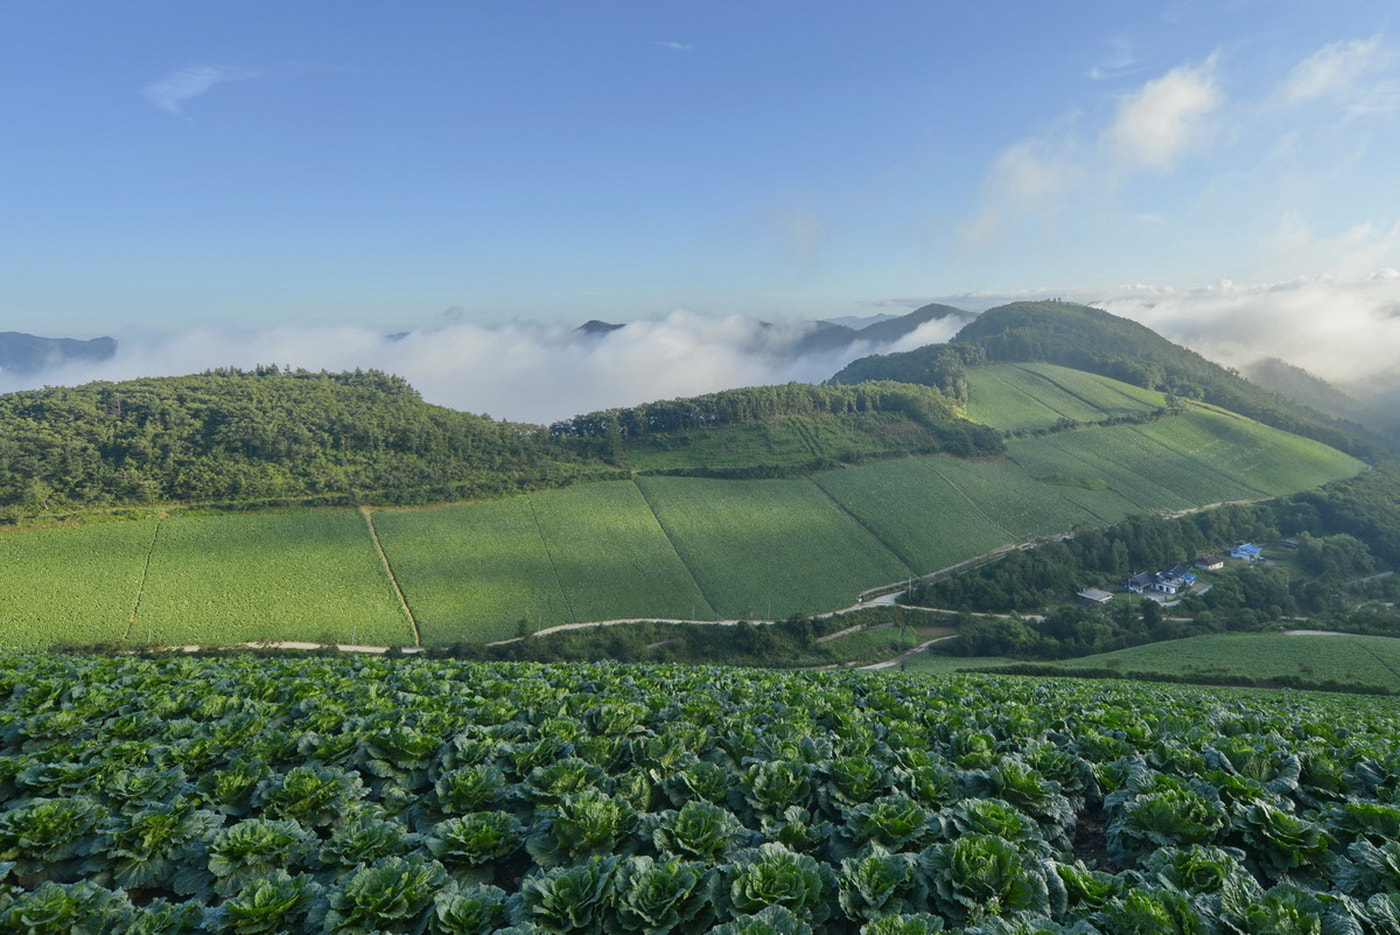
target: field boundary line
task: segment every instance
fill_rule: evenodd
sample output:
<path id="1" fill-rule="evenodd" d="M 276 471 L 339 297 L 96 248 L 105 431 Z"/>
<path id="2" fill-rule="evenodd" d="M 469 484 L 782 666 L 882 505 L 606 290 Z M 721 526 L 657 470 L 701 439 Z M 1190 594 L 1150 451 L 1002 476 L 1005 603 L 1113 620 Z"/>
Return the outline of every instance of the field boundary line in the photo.
<path id="1" fill-rule="evenodd" d="M 1179 457 L 1190 459 L 1198 464 L 1203 464 L 1210 473 L 1228 483 L 1236 485 L 1244 490 L 1259 494 L 1262 499 L 1268 499 L 1279 495 L 1270 493 L 1232 476 L 1217 468 L 1206 458 L 1201 458 L 1189 450 L 1184 450 L 1173 445 L 1162 439 L 1156 438 L 1142 430 L 1141 426 L 1130 426 L 1134 432 L 1146 440 Z M 1179 494 L 1174 488 L 1167 488 Z"/>
<path id="2" fill-rule="evenodd" d="M 369 536 L 385 570 L 386 575 L 401 608 L 410 626 L 416 648 L 422 646 L 421 633 L 418 623 L 406 599 L 377 533 L 369 506 L 361 506 L 359 510 L 365 521 Z"/>
<path id="3" fill-rule="evenodd" d="M 158 519 L 149 545 L 146 552 L 141 578 L 130 618 L 122 637 L 123 642 L 130 639 L 132 629 L 137 622 L 148 579 L 151 562 L 161 528 L 166 520 L 162 517 Z"/>
<path id="4" fill-rule="evenodd" d="M 1023 537 L 1012 532 L 998 522 L 977 503 L 974 499 L 969 496 L 949 477 L 927 460 L 915 458 L 917 462 L 923 465 L 944 481 L 978 513 L 994 527 L 1002 531 L 1012 543 L 1021 542 Z"/>
<path id="5" fill-rule="evenodd" d="M 718 616 L 719 612 L 714 600 L 705 588 L 684 556 L 677 547 L 676 542 L 671 532 L 661 518 L 654 505 L 650 500 L 645 490 L 634 475 L 633 482 L 657 525 L 661 530 L 672 550 L 690 578 L 697 591 L 709 607 L 712 613 Z"/>
<path id="6" fill-rule="evenodd" d="M 833 504 L 841 511 L 848 516 L 870 535 L 877 542 L 899 561 L 913 575 L 918 575 L 922 573 L 913 565 L 909 559 L 881 536 L 860 517 L 839 500 L 817 481 L 815 475 L 810 475 L 806 478 Z"/>
<path id="7" fill-rule="evenodd" d="M 558 590 L 564 603 L 565 608 L 569 621 L 577 622 L 578 617 L 574 610 L 570 596 L 564 586 L 555 561 L 548 539 L 543 531 L 535 505 L 533 497 L 527 495 L 526 499 L 529 506 L 536 533 L 546 554 Z"/>

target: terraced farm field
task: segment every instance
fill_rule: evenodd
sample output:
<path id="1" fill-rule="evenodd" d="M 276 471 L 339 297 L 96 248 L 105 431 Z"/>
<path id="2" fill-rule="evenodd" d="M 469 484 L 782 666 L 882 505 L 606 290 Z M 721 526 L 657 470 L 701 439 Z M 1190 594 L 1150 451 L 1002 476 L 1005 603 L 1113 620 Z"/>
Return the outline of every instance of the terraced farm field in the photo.
<path id="1" fill-rule="evenodd" d="M 130 638 L 138 643 L 149 639 L 178 645 L 269 640 L 372 643 L 378 645 L 411 645 L 415 637 L 374 547 L 364 519 L 356 510 L 337 509 L 276 513 L 170 517 L 161 523 L 139 607 L 132 625 Z"/>
<path id="2" fill-rule="evenodd" d="M 1092 374 L 1044 363 L 990 365 L 968 370 L 968 417 L 1010 432 L 1053 427 L 1062 419 L 1088 424 L 1116 417 L 1143 414 L 1159 409 L 1166 403 L 1162 394 Z"/>

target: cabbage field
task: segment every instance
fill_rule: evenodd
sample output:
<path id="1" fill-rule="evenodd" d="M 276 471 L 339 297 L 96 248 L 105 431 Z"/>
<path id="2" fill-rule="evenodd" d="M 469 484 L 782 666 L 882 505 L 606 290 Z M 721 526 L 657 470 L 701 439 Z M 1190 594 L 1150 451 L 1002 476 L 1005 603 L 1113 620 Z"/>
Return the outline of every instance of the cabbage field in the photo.
<path id="1" fill-rule="evenodd" d="M 1131 684 L 667 667 L 487 665 L 414 658 L 154 659 L 9 655 L 0 659 L 0 930 L 11 932 L 665 933 L 912 935 L 916 933 L 1356 933 L 1400 931 L 1400 714 L 1390 699 L 1151 688 Z"/>

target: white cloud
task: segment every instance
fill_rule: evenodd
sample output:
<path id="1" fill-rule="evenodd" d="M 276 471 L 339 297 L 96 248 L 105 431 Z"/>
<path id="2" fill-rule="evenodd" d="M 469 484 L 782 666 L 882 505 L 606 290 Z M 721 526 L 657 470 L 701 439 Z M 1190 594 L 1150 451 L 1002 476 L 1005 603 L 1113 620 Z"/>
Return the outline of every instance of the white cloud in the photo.
<path id="1" fill-rule="evenodd" d="M 693 45 L 688 44 L 675 41 L 654 40 L 652 44 L 665 49 L 673 51 L 682 52 L 693 51 Z"/>
<path id="2" fill-rule="evenodd" d="M 456 321 L 394 338 L 361 326 L 285 326 L 252 333 L 206 326 L 158 336 L 120 336 L 117 355 L 105 363 L 48 370 L 28 378 L 0 376 L 0 392 L 40 386 L 192 373 L 223 366 L 248 368 L 271 363 L 314 370 L 379 369 L 404 376 L 429 402 L 517 421 L 546 423 L 583 412 L 746 385 L 825 380 L 851 360 L 871 352 L 870 345 L 796 357 L 792 348 L 805 332 L 803 326 L 773 327 L 743 316 L 715 318 L 678 310 L 661 319 L 635 322 L 605 335 L 587 337 L 566 326 L 520 323 L 491 326 Z M 924 331 L 927 340 L 946 340 L 954 324 Z"/>
<path id="3" fill-rule="evenodd" d="M 1045 137 L 1020 141 L 1001 153 L 993 165 L 984 184 L 985 197 L 982 212 L 962 230 L 963 239 L 973 244 L 985 242 L 1012 217 L 1036 211 L 1063 193 L 1076 187 L 1083 181 L 1085 170 L 1074 152 L 1072 142 Z"/>
<path id="4" fill-rule="evenodd" d="M 1384 57 L 1381 37 L 1377 35 L 1365 40 L 1351 39 L 1330 43 L 1294 67 L 1283 88 L 1284 99 L 1293 104 L 1301 104 L 1325 97 L 1340 95 L 1352 91 L 1361 75 L 1380 66 Z"/>
<path id="5" fill-rule="evenodd" d="M 156 106 L 178 116 L 184 116 L 184 104 L 219 84 L 262 77 L 266 72 L 228 66 L 206 65 L 192 65 L 166 75 L 142 90 L 142 94 Z"/>
<path id="6" fill-rule="evenodd" d="M 1221 105 L 1224 99 L 1215 76 L 1215 55 L 1201 65 L 1178 67 L 1162 77 L 1147 83 L 1139 92 L 1121 102 L 1113 123 L 1104 131 L 1101 140 L 1118 161 L 1128 168 L 1146 168 L 1160 171 L 1169 170 L 1182 155 L 1198 145 L 1209 131 L 1206 117 Z"/>
<path id="7" fill-rule="evenodd" d="M 1400 274 L 1387 267 L 1355 278 L 1323 276 L 1278 283 L 1243 285 L 1224 280 L 1212 286 L 1188 290 L 1129 287 L 1096 303 L 1110 312 L 1141 322 L 1171 340 L 1179 342 L 1220 363 L 1242 368 L 1264 357 L 1276 357 L 1303 368 L 1347 390 L 1363 393 L 1400 384 L 1394 363 L 1400 356 Z"/>

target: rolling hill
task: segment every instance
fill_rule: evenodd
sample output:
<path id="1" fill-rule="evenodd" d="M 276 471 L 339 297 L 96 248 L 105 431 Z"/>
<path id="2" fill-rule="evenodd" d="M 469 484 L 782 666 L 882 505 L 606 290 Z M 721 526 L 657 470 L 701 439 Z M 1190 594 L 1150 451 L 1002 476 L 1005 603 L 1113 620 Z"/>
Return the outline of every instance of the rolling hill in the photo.
<path id="1" fill-rule="evenodd" d="M 1320 444 L 1199 404 L 1168 412 L 1162 396 L 1105 378 L 1049 365 L 997 365 L 968 370 L 969 414 L 998 429 L 1016 428 L 1004 455 L 909 454 L 781 477 L 747 480 L 667 474 L 667 464 L 695 466 L 695 450 L 724 453 L 726 439 L 764 466 L 750 435 L 773 430 L 750 422 L 648 437 L 642 453 L 652 468 L 626 477 L 475 503 L 407 508 L 325 509 L 230 515 L 151 511 L 146 520 L 15 531 L 0 536 L 0 558 L 11 572 L 0 584 L 0 645 L 19 647 L 53 639 L 191 643 L 251 639 L 443 644 L 510 638 L 520 630 L 587 620 L 647 617 L 700 619 L 771 618 L 825 611 L 853 604 L 860 592 L 948 566 L 987 551 L 1161 509 L 1188 509 L 1226 500 L 1271 497 L 1312 488 L 1358 472 L 1361 462 Z M 806 414 L 813 427 L 845 416 Z"/>

